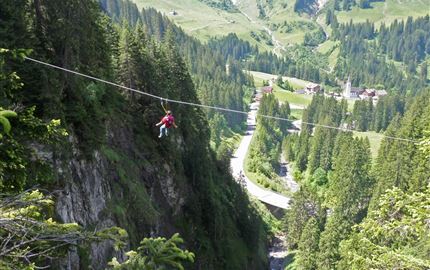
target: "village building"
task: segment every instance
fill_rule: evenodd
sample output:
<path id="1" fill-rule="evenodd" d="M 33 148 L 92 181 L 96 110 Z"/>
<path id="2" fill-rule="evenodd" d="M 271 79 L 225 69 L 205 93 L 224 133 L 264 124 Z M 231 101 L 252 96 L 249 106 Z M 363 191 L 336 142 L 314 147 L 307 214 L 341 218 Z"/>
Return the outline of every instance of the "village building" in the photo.
<path id="1" fill-rule="evenodd" d="M 388 95 L 387 91 L 385 90 L 376 90 L 375 96 L 376 95 L 378 97 L 380 97 Z"/>
<path id="2" fill-rule="evenodd" d="M 366 99 L 373 98 L 376 94 L 376 90 L 374 89 L 365 89 L 360 95 L 359 97 L 362 99 Z"/>
<path id="3" fill-rule="evenodd" d="M 261 87 L 263 88 L 261 89 L 263 93 L 273 93 L 273 87 L 271 86 L 263 86 L 265 87 Z"/>
<path id="4" fill-rule="evenodd" d="M 344 97 L 348 99 L 355 99 L 360 98 L 360 96 L 364 91 L 364 89 L 356 87 L 352 87 L 351 81 L 349 76 L 348 79 L 344 86 L 343 97 Z"/>
<path id="5" fill-rule="evenodd" d="M 308 83 L 310 84 L 306 85 L 305 89 L 304 89 L 307 95 L 308 94 L 316 94 L 320 92 L 321 90 L 321 86 L 318 84 L 312 83 Z"/>
<path id="6" fill-rule="evenodd" d="M 372 98 L 372 99 L 374 102 L 375 103 L 382 97 L 387 96 L 388 94 L 386 90 L 375 90 L 375 94 Z"/>

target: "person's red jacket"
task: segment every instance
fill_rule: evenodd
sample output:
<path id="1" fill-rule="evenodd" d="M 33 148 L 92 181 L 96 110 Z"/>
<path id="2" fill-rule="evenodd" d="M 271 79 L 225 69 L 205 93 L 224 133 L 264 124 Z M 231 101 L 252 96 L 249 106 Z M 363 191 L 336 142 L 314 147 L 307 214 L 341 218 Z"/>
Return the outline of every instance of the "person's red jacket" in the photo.
<path id="1" fill-rule="evenodd" d="M 175 121 L 173 116 L 171 115 L 167 115 L 163 117 L 161 121 L 167 128 L 170 128 L 173 124 L 174 126 L 174 121 Z"/>

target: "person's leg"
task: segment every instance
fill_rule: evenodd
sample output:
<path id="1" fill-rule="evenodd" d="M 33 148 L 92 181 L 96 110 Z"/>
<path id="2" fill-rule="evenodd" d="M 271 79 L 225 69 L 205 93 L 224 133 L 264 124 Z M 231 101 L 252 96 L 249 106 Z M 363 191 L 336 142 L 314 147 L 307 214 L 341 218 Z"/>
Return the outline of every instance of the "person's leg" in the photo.
<path id="1" fill-rule="evenodd" d="M 163 135 L 164 131 L 166 128 L 164 124 L 160 126 L 160 133 L 158 137 L 161 138 Z"/>
<path id="2" fill-rule="evenodd" d="M 168 136 L 168 128 L 166 126 L 165 131 L 165 136 Z"/>

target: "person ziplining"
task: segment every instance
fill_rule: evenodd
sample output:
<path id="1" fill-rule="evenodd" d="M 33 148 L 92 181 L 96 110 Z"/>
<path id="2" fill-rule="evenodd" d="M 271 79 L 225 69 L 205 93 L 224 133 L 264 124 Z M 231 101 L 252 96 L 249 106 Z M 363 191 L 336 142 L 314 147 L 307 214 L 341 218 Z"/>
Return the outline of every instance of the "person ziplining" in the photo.
<path id="1" fill-rule="evenodd" d="M 29 57 L 25 56 L 24 59 L 36 63 L 55 69 L 70 73 L 75 75 L 80 76 L 99 82 L 133 92 L 150 97 L 155 99 L 159 99 L 163 100 L 163 98 L 159 96 L 121 85 L 116 83 L 92 76 L 49 63 Z M 186 101 L 169 99 L 169 101 L 174 103 L 203 108 L 211 109 L 221 111 L 247 115 L 248 111 L 244 111 L 221 107 L 208 105 Z M 317 123 L 309 122 L 302 121 L 301 123 L 314 127 L 319 127 L 343 131 L 349 131 L 354 132 L 355 130 L 342 127 L 338 126 L 333 126 L 325 125 Z M 389 139 L 394 141 L 394 140 L 412 143 L 418 143 L 419 141 L 409 138 L 396 137 L 383 134 L 382 133 L 381 137 Z M 259 114 L 257 115 L 261 117 L 267 119 L 273 119 L 282 121 L 293 122 L 293 120 L 272 115 Z M 156 126 L 163 125 L 160 129 L 160 139 L 165 130 L 167 135 L 167 128 L 169 127 L 164 126 L 163 120 Z M 163 107 L 166 113 L 165 117 L 169 115 L 168 111 Z M 174 120 L 173 116 L 171 116 L 171 120 L 175 121 Z M 178 127 L 174 124 L 175 128 Z M 171 111 L 170 115 L 172 115 Z"/>
<path id="2" fill-rule="evenodd" d="M 171 110 L 168 110 L 167 107 L 167 103 L 165 108 L 164 104 L 162 99 L 161 104 L 161 105 L 163 109 L 166 114 L 161 120 L 160 122 L 156 124 L 156 126 L 160 126 L 160 133 L 158 137 L 161 138 L 163 135 L 168 136 L 168 129 L 172 127 L 178 128 L 175 122 L 174 116 L 172 114 Z"/>

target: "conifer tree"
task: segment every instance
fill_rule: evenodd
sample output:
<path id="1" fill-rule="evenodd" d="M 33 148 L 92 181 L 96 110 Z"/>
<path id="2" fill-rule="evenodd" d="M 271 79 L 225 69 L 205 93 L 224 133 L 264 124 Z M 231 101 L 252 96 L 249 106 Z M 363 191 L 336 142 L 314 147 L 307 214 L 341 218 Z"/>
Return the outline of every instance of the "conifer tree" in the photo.
<path id="1" fill-rule="evenodd" d="M 296 261 L 298 266 L 297 269 L 302 270 L 310 270 L 317 269 L 317 262 L 318 246 L 320 234 L 320 230 L 318 222 L 315 218 L 311 217 L 307 222 L 302 232 L 298 246 L 298 252 Z"/>

